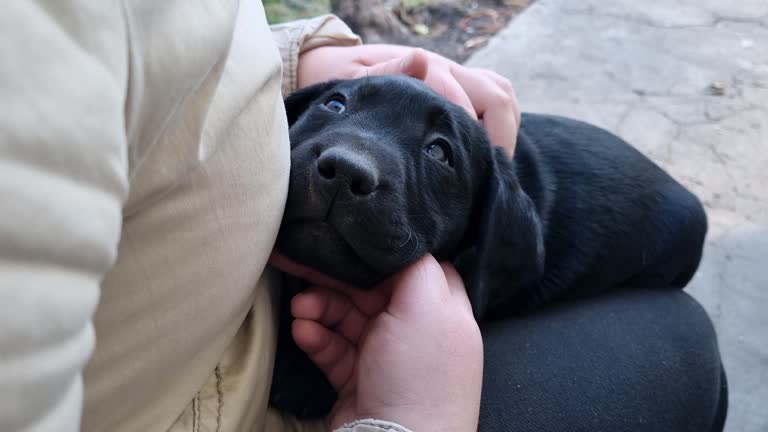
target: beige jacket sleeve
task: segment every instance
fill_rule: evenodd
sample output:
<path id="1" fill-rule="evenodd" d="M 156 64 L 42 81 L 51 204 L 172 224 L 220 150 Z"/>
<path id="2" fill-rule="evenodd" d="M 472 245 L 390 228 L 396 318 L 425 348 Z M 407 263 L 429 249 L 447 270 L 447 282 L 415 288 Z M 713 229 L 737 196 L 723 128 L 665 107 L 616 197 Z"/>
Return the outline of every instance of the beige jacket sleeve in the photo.
<path id="1" fill-rule="evenodd" d="M 74 1 L 65 2 L 27 1 L 5 3 L 0 18 L 0 101 L 0 293 L 0 431 L 50 431 L 73 432 L 79 430 L 83 392 L 81 372 L 94 346 L 94 329 L 90 320 L 99 300 L 99 282 L 115 260 L 121 224 L 121 207 L 128 189 L 123 109 L 127 74 L 127 57 L 124 49 L 126 37 L 121 11 L 108 2 Z"/>
<path id="2" fill-rule="evenodd" d="M 353 33 L 343 22 L 333 15 L 325 15 L 313 19 L 293 21 L 288 23 L 275 25 L 271 27 L 274 39 L 281 54 L 283 65 L 283 75 L 282 88 L 283 94 L 287 95 L 296 90 L 297 84 L 297 71 L 299 56 L 309 50 L 323 46 L 346 46 L 357 45 L 361 43 L 360 37 Z"/>

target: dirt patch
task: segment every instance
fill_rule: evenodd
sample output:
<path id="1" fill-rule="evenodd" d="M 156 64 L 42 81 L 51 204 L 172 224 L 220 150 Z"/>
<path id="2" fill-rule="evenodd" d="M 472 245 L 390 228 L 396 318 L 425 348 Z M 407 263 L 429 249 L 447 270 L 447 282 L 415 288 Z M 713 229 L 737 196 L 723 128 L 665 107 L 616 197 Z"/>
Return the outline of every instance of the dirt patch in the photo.
<path id="1" fill-rule="evenodd" d="M 397 5 L 384 10 L 399 24 L 389 29 L 385 28 L 377 29 L 376 36 L 366 38 L 367 43 L 392 43 L 422 47 L 462 63 L 475 51 L 484 46 L 493 35 L 503 28 L 517 15 L 535 0 L 403 0 L 399 1 L 383 0 L 382 3 Z M 329 0 L 263 0 L 270 24 L 300 18 L 304 18 L 330 12 L 331 8 Z M 363 27 L 361 34 L 366 33 Z"/>
<path id="2" fill-rule="evenodd" d="M 427 5 L 410 9 L 402 7 L 395 11 L 398 18 L 411 32 L 404 34 L 390 35 L 386 42 L 422 47 L 459 62 L 465 61 L 472 53 L 486 45 L 489 39 L 531 4 L 534 0 L 478 0 L 470 3 L 464 2 L 431 2 Z"/>

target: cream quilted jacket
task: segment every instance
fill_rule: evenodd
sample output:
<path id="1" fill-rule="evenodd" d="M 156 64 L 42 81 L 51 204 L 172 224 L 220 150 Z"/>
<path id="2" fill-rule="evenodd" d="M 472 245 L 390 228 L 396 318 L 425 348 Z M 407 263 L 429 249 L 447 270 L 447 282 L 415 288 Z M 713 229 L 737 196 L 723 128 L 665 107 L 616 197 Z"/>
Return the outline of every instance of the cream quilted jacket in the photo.
<path id="1" fill-rule="evenodd" d="M 331 16 L 269 28 L 259 1 L 124 0 L 6 1 L 0 21 L 0 431 L 220 431 L 321 431 L 320 425 L 302 424 L 267 407 L 275 342 L 273 274 L 264 269 L 281 219 L 287 189 L 289 148 L 281 91 L 293 90 L 298 53 L 320 45 L 360 43 L 344 24 Z M 387 422 L 364 421 L 348 426 L 345 431 L 404 430 Z"/>

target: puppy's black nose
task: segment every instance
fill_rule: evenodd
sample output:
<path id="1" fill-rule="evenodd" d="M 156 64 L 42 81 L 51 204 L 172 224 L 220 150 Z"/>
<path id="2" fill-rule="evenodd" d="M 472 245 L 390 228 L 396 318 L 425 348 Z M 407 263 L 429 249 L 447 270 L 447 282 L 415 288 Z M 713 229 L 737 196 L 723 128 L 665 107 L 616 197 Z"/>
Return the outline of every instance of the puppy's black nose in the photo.
<path id="1" fill-rule="evenodd" d="M 374 165 L 367 156 L 357 153 L 353 150 L 336 147 L 332 147 L 324 151 L 317 159 L 317 174 L 321 183 L 326 187 L 336 188 L 340 187 L 348 189 L 353 194 L 359 196 L 367 196 L 374 192 L 379 186 L 379 174 Z"/>

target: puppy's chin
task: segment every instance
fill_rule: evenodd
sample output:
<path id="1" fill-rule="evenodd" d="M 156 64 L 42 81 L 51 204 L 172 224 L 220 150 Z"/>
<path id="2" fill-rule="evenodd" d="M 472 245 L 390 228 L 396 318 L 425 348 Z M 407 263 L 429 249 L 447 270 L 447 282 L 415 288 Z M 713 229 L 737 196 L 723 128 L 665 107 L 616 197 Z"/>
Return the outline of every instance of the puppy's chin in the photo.
<path id="1" fill-rule="evenodd" d="M 323 222 L 313 222 L 311 223 L 296 223 L 281 227 L 277 240 L 276 247 L 280 252 L 296 262 L 323 272 L 332 277 L 362 289 L 368 289 L 380 283 L 389 276 L 376 270 L 364 259 L 359 256 L 355 251 L 331 225 Z"/>

